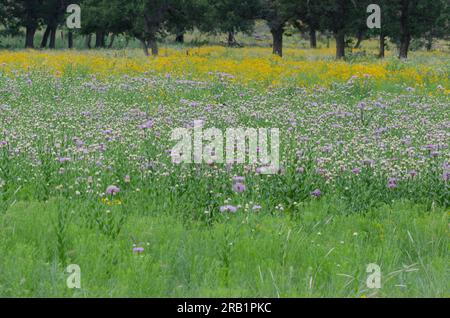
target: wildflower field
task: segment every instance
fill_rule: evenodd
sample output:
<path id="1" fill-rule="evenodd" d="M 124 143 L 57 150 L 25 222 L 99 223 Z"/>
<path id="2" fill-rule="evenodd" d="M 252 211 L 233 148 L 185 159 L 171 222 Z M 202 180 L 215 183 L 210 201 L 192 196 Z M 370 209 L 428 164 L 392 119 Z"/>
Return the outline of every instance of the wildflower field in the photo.
<path id="1" fill-rule="evenodd" d="M 79 51 L 0 51 L 0 296 L 9 297 L 342 297 L 449 296 L 448 249 L 450 151 L 450 54 L 443 52 L 415 52 L 407 62 L 391 57 L 381 60 L 356 52 L 346 62 L 334 62 L 331 49 L 306 50 L 286 49 L 285 58 L 272 57 L 270 48 L 231 48 L 208 46 L 197 48 L 163 48 L 158 58 L 144 57 L 139 50 Z M 171 156 L 173 128 L 193 129 L 195 121 L 224 130 L 229 127 L 278 128 L 280 132 L 280 166 L 276 174 L 264 175 L 259 164 L 175 164 Z M 372 263 L 380 265 L 382 288 L 368 289 L 366 267 Z M 81 268 L 81 289 L 68 288 L 66 267 L 75 263 Z"/>

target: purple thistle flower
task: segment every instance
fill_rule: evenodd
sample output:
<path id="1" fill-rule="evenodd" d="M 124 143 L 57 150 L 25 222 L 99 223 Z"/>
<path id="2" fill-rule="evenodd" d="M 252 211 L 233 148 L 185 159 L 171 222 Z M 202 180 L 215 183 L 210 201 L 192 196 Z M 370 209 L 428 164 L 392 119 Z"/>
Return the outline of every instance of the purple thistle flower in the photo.
<path id="1" fill-rule="evenodd" d="M 154 125 L 152 120 L 148 120 L 146 123 L 139 125 L 139 128 L 144 130 L 147 129 L 151 129 L 153 126 Z"/>
<path id="2" fill-rule="evenodd" d="M 370 159 L 364 159 L 363 161 L 362 159 L 362 164 L 369 167 L 372 167 L 374 164 L 375 163 L 374 160 Z"/>
<path id="3" fill-rule="evenodd" d="M 72 159 L 68 157 L 59 157 L 58 159 L 59 163 L 64 164 L 62 163 L 68 162 Z"/>
<path id="4" fill-rule="evenodd" d="M 236 213 L 238 208 L 234 206 L 230 205 L 224 205 L 226 206 L 221 206 L 220 208 L 220 212 L 224 213 L 225 212 Z"/>
<path id="5" fill-rule="evenodd" d="M 238 183 L 240 182 L 233 184 L 233 190 L 236 192 L 241 193 L 245 191 L 246 189 L 245 185 L 242 183 Z"/>
<path id="6" fill-rule="evenodd" d="M 446 182 L 448 182 L 450 178 L 450 171 L 444 171 L 443 175 L 442 176 L 443 180 Z"/>
<path id="7" fill-rule="evenodd" d="M 440 155 L 440 152 L 438 151 L 431 151 L 430 154 L 431 157 L 436 157 Z"/>
<path id="8" fill-rule="evenodd" d="M 423 147 L 426 151 L 427 150 L 431 151 L 437 149 L 437 146 L 432 144 L 428 144 Z"/>
<path id="9" fill-rule="evenodd" d="M 234 182 L 239 183 L 243 183 L 245 181 L 245 177 L 241 176 L 234 176 L 233 179 Z"/>
<path id="10" fill-rule="evenodd" d="M 98 145 L 97 150 L 100 152 L 105 152 L 106 150 L 106 145 L 102 143 Z"/>
<path id="11" fill-rule="evenodd" d="M 361 169 L 359 168 L 353 168 L 352 171 L 354 174 L 359 175 L 361 173 Z"/>
<path id="12" fill-rule="evenodd" d="M 111 186 L 108 186 L 106 190 L 106 194 L 111 195 L 115 195 L 120 192 L 120 188 L 118 188 L 118 187 L 114 185 L 109 185 Z"/>
<path id="13" fill-rule="evenodd" d="M 395 178 L 390 178 L 388 181 L 388 188 L 392 189 L 397 187 L 397 181 L 399 181 Z"/>
<path id="14" fill-rule="evenodd" d="M 303 174 L 305 172 L 305 168 L 304 167 L 300 167 L 296 169 L 296 173 L 301 174 Z"/>
<path id="15" fill-rule="evenodd" d="M 321 196 L 322 194 L 321 190 L 319 189 L 314 190 L 312 193 L 311 191 L 311 195 L 317 198 Z"/>
<path id="16" fill-rule="evenodd" d="M 413 171 L 409 171 L 409 174 L 413 179 L 416 175 L 417 177 L 417 171 L 415 170 L 411 170 Z"/>
<path id="17" fill-rule="evenodd" d="M 80 148 L 84 145 L 84 141 L 78 138 L 74 138 L 75 143 L 78 148 Z"/>
<path id="18" fill-rule="evenodd" d="M 261 205 L 254 205 L 252 208 L 253 211 L 258 211 L 262 209 Z"/>
<path id="19" fill-rule="evenodd" d="M 142 247 L 134 247 L 133 250 L 134 253 L 139 254 L 140 254 L 144 252 L 144 248 Z"/>

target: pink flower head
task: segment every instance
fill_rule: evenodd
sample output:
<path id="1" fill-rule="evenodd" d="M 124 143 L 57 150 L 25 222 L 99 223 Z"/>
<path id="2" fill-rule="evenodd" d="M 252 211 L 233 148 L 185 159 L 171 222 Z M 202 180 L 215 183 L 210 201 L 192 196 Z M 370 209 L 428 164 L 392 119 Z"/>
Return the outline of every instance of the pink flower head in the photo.
<path id="1" fill-rule="evenodd" d="M 225 212 L 236 213 L 238 208 L 234 206 L 230 205 L 224 205 L 226 206 L 221 206 L 220 208 L 220 212 L 224 213 Z"/>
<path id="2" fill-rule="evenodd" d="M 138 254 L 142 254 L 144 252 L 144 248 L 142 247 L 134 247 L 133 250 L 134 253 Z"/>
<path id="3" fill-rule="evenodd" d="M 390 178 L 388 181 L 388 188 L 392 189 L 397 187 L 397 181 L 399 181 L 395 178 Z"/>
<path id="4" fill-rule="evenodd" d="M 246 189 L 245 185 L 242 183 L 238 183 L 240 182 L 233 184 L 233 190 L 236 192 L 241 193 L 245 191 Z"/>
<path id="5" fill-rule="evenodd" d="M 118 188 L 118 187 L 114 185 L 109 185 L 111 186 L 108 186 L 106 190 L 106 194 L 111 195 L 115 195 L 120 192 L 120 188 Z"/>
<path id="6" fill-rule="evenodd" d="M 66 163 L 64 162 L 68 162 L 72 159 L 68 157 L 59 157 L 58 160 L 61 164 Z"/>
<path id="7" fill-rule="evenodd" d="M 148 120 L 146 123 L 140 125 L 139 128 L 144 130 L 147 129 L 151 129 L 153 126 L 154 125 L 152 120 Z"/>
<path id="8" fill-rule="evenodd" d="M 311 191 L 311 195 L 317 198 L 321 196 L 322 194 L 321 190 L 319 189 L 314 190 L 312 193 Z"/>
<path id="9" fill-rule="evenodd" d="M 304 167 L 300 167 L 296 169 L 296 172 L 299 174 L 303 174 L 305 172 L 305 168 Z"/>
<path id="10" fill-rule="evenodd" d="M 239 183 L 243 183 L 245 181 L 245 177 L 241 176 L 234 176 L 233 179 L 234 182 Z"/>

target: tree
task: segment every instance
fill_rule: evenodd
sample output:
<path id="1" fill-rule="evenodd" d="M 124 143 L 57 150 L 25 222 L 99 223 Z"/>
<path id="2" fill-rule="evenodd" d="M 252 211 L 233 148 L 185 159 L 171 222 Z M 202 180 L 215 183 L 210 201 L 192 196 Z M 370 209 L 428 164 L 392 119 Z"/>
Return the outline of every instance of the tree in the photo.
<path id="1" fill-rule="evenodd" d="M 259 0 L 242 0 L 238 1 L 232 0 L 208 0 L 203 14 L 197 24 L 202 31 L 206 32 L 223 33 L 227 33 L 227 41 L 228 45 L 232 46 L 236 44 L 235 35 L 238 32 L 249 32 L 253 30 L 255 20 L 258 16 L 259 6 L 260 4 Z"/>
<path id="2" fill-rule="evenodd" d="M 287 22 L 293 18 L 294 14 L 293 7 L 295 0 L 262 0 L 261 7 L 261 16 L 267 23 L 270 29 L 272 35 L 273 41 L 272 48 L 273 46 L 273 54 L 279 55 L 281 58 L 283 55 L 283 36 Z"/>
<path id="3" fill-rule="evenodd" d="M 386 41 L 386 37 L 392 35 L 396 32 L 395 29 L 395 22 L 397 19 L 397 13 L 396 6 L 392 4 L 392 0 L 378 0 L 377 4 L 380 6 L 381 12 L 380 11 L 381 17 L 381 28 L 368 31 L 369 35 L 378 36 L 379 42 L 379 49 L 378 58 L 385 58 Z"/>
<path id="4" fill-rule="evenodd" d="M 175 35 L 175 41 L 179 43 L 184 43 L 184 36 L 186 32 L 191 31 L 196 27 L 204 30 L 207 32 L 211 32 L 211 24 L 205 23 L 208 13 L 212 11 L 209 5 L 209 0 L 185 0 L 177 2 L 177 5 L 172 6 L 169 10 L 168 19 L 166 26 L 168 32 Z"/>
<path id="5" fill-rule="evenodd" d="M 95 48 L 101 48 L 106 46 L 105 44 L 107 32 L 107 27 L 112 19 L 119 1 L 114 0 L 110 1 L 104 0 L 84 0 L 80 2 L 83 16 L 81 33 L 86 36 L 86 44 L 89 49 L 91 46 L 90 42 L 92 37 L 91 34 L 95 34 Z"/>
<path id="6" fill-rule="evenodd" d="M 50 40 L 49 47 L 55 49 L 56 35 L 57 27 L 63 22 L 64 14 L 66 6 L 66 0 L 42 0 L 41 10 L 40 18 L 42 18 L 43 22 L 47 26 L 42 39 L 41 46 L 42 48 L 46 47 L 50 36 Z"/>
<path id="7" fill-rule="evenodd" d="M 347 35 L 355 33 L 361 25 L 361 21 L 366 19 L 366 10 L 365 1 L 339 0 L 324 0 L 320 2 L 321 4 L 322 16 L 320 24 L 321 24 L 321 28 L 332 31 L 336 41 L 336 59 L 341 59 L 345 57 L 346 37 Z"/>
<path id="8" fill-rule="evenodd" d="M 426 0 L 392 0 L 390 1 L 385 1 L 382 10 L 387 10 L 388 14 L 383 16 L 387 19 L 381 23 L 387 23 L 387 34 L 395 40 L 399 46 L 399 58 L 406 59 L 410 48 L 410 43 L 413 38 L 419 38 L 427 35 L 432 37 L 433 32 L 439 30 L 443 30 L 442 27 L 448 26 L 448 15 L 444 14 L 448 11 L 448 5 L 445 0 L 436 0 L 432 1 Z"/>
<path id="9" fill-rule="evenodd" d="M 39 19 L 41 15 L 42 5 L 42 0 L 16 0 L 12 1 L 5 1 L 4 8 L 13 19 L 15 19 L 17 27 L 25 27 L 25 48 L 34 48 L 34 37 L 37 30 L 39 26 Z"/>
<path id="10" fill-rule="evenodd" d="M 153 56 L 158 55 L 157 37 L 163 32 L 164 23 L 167 21 L 168 17 L 169 8 L 171 4 L 172 0 L 131 0 L 126 7 L 126 14 L 129 18 L 130 28 L 128 31 L 131 35 L 139 40 L 142 44 L 146 56 L 149 56 L 149 47 Z"/>
<path id="11" fill-rule="evenodd" d="M 306 31 L 309 33 L 310 47 L 315 49 L 317 46 L 317 33 L 320 29 L 320 22 L 322 11 L 321 5 L 319 1 L 303 0 L 300 0 L 293 2 L 294 6 L 293 8 L 294 14 L 292 24 L 297 27 L 301 32 Z"/>
<path id="12" fill-rule="evenodd" d="M 128 22 L 130 26 L 126 33 L 136 38 L 141 42 L 144 49 L 144 53 L 148 56 L 150 54 L 149 49 L 154 56 L 158 55 L 158 47 L 157 40 L 166 36 L 168 31 L 172 30 L 176 30 L 180 33 L 193 27 L 194 23 L 198 23 L 199 20 L 205 7 L 205 0 L 131 0 L 127 2 L 125 11 L 128 18 Z"/>
<path id="13" fill-rule="evenodd" d="M 430 29 L 425 33 L 426 41 L 426 47 L 427 51 L 431 51 L 433 44 L 433 40 L 436 38 L 449 38 L 450 34 L 450 3 L 447 1 L 442 1 L 442 6 L 437 18 L 435 22 L 430 25 Z"/>
<path id="14" fill-rule="evenodd" d="M 14 9 L 15 9 L 10 0 L 0 0 L 0 35 L 4 36 L 11 35 L 15 36 L 20 35 L 20 20 L 15 17 L 13 13 Z"/>

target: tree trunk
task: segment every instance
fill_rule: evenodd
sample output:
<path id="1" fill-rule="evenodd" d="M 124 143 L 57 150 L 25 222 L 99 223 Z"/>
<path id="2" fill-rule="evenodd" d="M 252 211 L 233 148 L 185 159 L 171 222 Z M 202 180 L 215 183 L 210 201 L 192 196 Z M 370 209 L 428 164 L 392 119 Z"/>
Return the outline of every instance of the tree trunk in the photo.
<path id="1" fill-rule="evenodd" d="M 402 34 L 400 41 L 399 58 L 402 59 L 407 59 L 408 55 L 411 38 L 412 37 L 408 34 Z"/>
<path id="2" fill-rule="evenodd" d="M 101 39 L 101 44 L 102 48 L 105 48 L 106 46 L 106 42 L 108 35 L 108 33 L 104 32 L 102 32 Z"/>
<path id="3" fill-rule="evenodd" d="M 105 46 L 105 33 L 101 31 L 97 31 L 96 34 L 96 38 L 95 47 L 98 48 L 104 48 Z"/>
<path id="4" fill-rule="evenodd" d="M 431 51 L 432 50 L 433 42 L 433 37 L 431 33 L 431 31 L 428 35 L 427 33 L 426 39 L 427 43 L 426 41 L 426 49 L 427 51 Z"/>
<path id="5" fill-rule="evenodd" d="M 114 42 L 116 35 L 113 33 L 111 36 L 110 41 L 108 47 L 110 49 L 111 49 L 114 43 Z"/>
<path id="6" fill-rule="evenodd" d="M 229 31 L 228 34 L 227 42 L 228 46 L 232 46 L 234 45 L 236 41 L 235 40 L 234 31 Z"/>
<path id="7" fill-rule="evenodd" d="M 147 44 L 145 40 L 139 39 L 143 48 L 145 56 L 149 56 L 149 52 Z"/>
<path id="8" fill-rule="evenodd" d="M 382 33 L 380 33 L 379 42 L 379 58 L 384 58 L 385 56 L 385 35 Z"/>
<path id="9" fill-rule="evenodd" d="M 335 33 L 336 45 L 336 59 L 341 59 L 345 58 L 345 35 L 343 31 L 338 31 L 340 32 Z"/>
<path id="10" fill-rule="evenodd" d="M 40 47 L 43 48 L 45 48 L 47 46 L 48 38 L 50 34 L 50 28 L 51 27 L 47 26 L 43 35 L 43 36 Z"/>
<path id="11" fill-rule="evenodd" d="M 101 32 L 97 31 L 96 33 L 95 48 L 100 48 L 101 46 Z"/>
<path id="12" fill-rule="evenodd" d="M 157 56 L 159 52 L 158 51 L 158 47 L 157 43 L 156 38 L 150 38 L 148 42 L 148 46 L 151 50 L 151 52 L 153 56 Z"/>
<path id="13" fill-rule="evenodd" d="M 91 49 L 91 44 L 92 34 L 89 34 L 85 36 L 85 48 Z"/>
<path id="14" fill-rule="evenodd" d="M 309 34 L 310 42 L 310 47 L 313 48 L 317 48 L 317 42 L 316 31 L 315 29 L 311 27 L 310 30 Z"/>
<path id="15" fill-rule="evenodd" d="M 406 59 L 408 55 L 409 47 L 411 39 L 409 24 L 408 20 L 409 16 L 408 16 L 410 1 L 406 0 L 402 0 L 401 3 L 400 29 L 400 39 L 399 58 L 402 59 Z"/>
<path id="16" fill-rule="evenodd" d="M 37 29 L 33 26 L 34 27 L 26 27 L 26 35 L 25 48 L 34 48 L 34 38 L 36 30 Z"/>
<path id="17" fill-rule="evenodd" d="M 284 31 L 282 25 L 281 27 L 275 28 L 271 30 L 272 35 L 273 39 L 273 54 L 279 55 L 281 58 L 283 55 L 283 35 Z"/>
<path id="18" fill-rule="evenodd" d="M 50 39 L 49 48 L 51 49 L 55 49 L 56 43 L 56 27 L 51 27 L 50 34 Z"/>
<path id="19" fill-rule="evenodd" d="M 357 38 L 357 42 L 354 47 L 354 49 L 359 49 L 364 38 L 364 31 L 362 30 L 358 30 Z"/>
<path id="20" fill-rule="evenodd" d="M 176 35 L 175 42 L 180 43 L 184 43 L 184 33 L 180 33 Z"/>
<path id="21" fill-rule="evenodd" d="M 71 49 L 73 48 L 73 33 L 70 29 L 68 32 L 68 48 Z"/>

